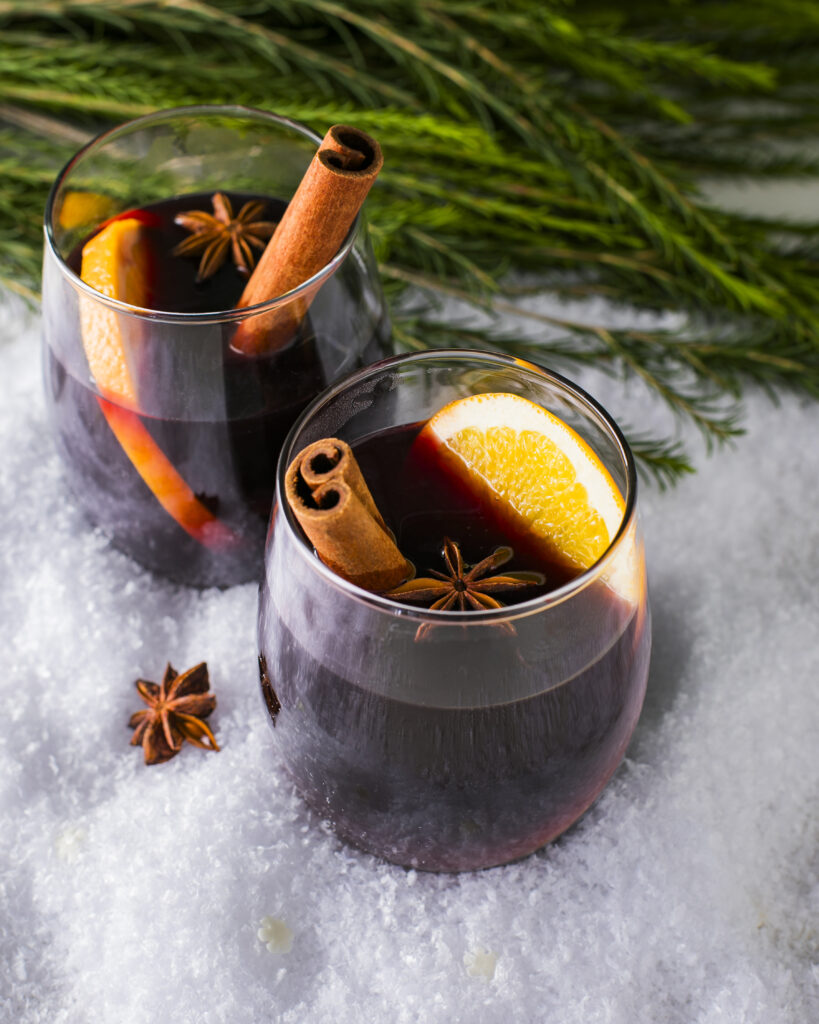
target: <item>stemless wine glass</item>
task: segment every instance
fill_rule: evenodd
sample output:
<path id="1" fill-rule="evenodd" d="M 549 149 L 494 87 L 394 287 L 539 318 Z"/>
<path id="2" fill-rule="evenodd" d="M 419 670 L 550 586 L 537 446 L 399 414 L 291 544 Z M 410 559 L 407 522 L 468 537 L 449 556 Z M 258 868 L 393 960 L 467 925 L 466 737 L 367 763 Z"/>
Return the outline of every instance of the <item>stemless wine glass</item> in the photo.
<path id="1" fill-rule="evenodd" d="M 633 457 L 612 417 L 577 386 L 530 363 L 480 352 L 440 351 L 385 360 L 328 389 L 302 414 L 282 447 L 260 599 L 259 632 L 261 683 L 279 754 L 304 798 L 343 838 L 368 851 L 405 866 L 442 871 L 484 868 L 525 856 L 559 835 L 590 807 L 621 761 L 641 710 L 648 671 L 650 636 L 643 550 L 636 516 L 636 478 Z M 605 554 L 592 568 L 552 592 L 511 607 L 470 613 L 417 609 L 365 591 L 333 574 L 315 555 L 283 498 L 285 468 L 298 452 L 320 437 L 337 436 L 352 445 L 379 433 L 422 422 L 453 399 L 492 391 L 521 395 L 560 416 L 593 448 L 626 500 L 622 523 Z"/>
<path id="2" fill-rule="evenodd" d="M 44 366 L 47 405 L 69 482 L 86 513 L 122 550 L 153 570 L 193 585 L 227 585 L 260 577 L 265 529 L 274 491 L 275 462 L 286 433 L 303 407 L 333 380 L 387 353 L 388 317 L 364 222 L 359 217 L 336 256 L 308 281 L 288 293 L 252 307 L 211 312 L 167 312 L 144 309 L 102 295 L 79 278 L 83 243 L 101 224 L 127 211 L 145 211 L 172 226 L 174 209 L 208 209 L 216 191 L 268 197 L 283 210 L 322 140 L 310 130 L 279 116 L 238 106 L 199 106 L 167 110 L 131 121 L 97 137 L 75 155 L 58 177 L 46 206 L 43 286 Z M 238 327 L 273 310 L 303 309 L 305 298 L 313 300 L 301 329 L 289 344 L 269 354 L 249 355 L 230 346 Z M 108 345 L 112 335 L 121 346 L 137 397 L 131 402 L 111 397 L 91 372 L 88 347 Z M 190 196 L 189 202 L 172 206 L 179 196 Z"/>

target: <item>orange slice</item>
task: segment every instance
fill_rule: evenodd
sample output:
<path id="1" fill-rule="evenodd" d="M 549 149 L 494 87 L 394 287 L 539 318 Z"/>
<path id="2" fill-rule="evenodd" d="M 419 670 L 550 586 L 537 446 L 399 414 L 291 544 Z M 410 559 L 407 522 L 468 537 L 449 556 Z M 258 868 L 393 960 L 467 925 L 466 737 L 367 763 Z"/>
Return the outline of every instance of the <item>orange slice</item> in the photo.
<path id="1" fill-rule="evenodd" d="M 105 296 L 139 306 L 147 302 L 149 291 L 149 253 L 141 223 L 131 218 L 112 221 L 84 245 L 82 257 L 81 279 Z M 136 390 L 127 357 L 128 347 L 122 332 L 127 318 L 84 296 L 79 304 L 83 345 L 91 373 L 101 390 L 114 401 L 134 407 L 137 403 Z"/>
<path id="2" fill-rule="evenodd" d="M 135 469 L 162 506 L 183 529 L 205 546 L 219 547 L 235 542 L 235 535 L 202 504 L 156 442 L 136 412 L 138 395 L 128 358 L 129 348 L 123 333 L 128 318 L 86 296 L 80 296 L 81 336 L 90 371 L 103 396 L 98 401 L 107 422 Z M 81 279 L 103 295 L 137 306 L 147 303 L 150 274 L 150 256 L 142 224 L 136 217 L 113 220 L 85 244 L 82 256 Z"/>
<path id="3" fill-rule="evenodd" d="M 492 393 L 476 395 L 450 403 L 429 420 L 418 439 L 434 446 L 440 458 L 470 491 L 490 503 L 493 509 L 518 534 L 536 544 L 548 557 L 576 572 L 589 568 L 603 555 L 620 527 L 625 507 L 622 495 L 601 460 L 581 437 L 558 417 L 524 398 L 512 394 Z"/>

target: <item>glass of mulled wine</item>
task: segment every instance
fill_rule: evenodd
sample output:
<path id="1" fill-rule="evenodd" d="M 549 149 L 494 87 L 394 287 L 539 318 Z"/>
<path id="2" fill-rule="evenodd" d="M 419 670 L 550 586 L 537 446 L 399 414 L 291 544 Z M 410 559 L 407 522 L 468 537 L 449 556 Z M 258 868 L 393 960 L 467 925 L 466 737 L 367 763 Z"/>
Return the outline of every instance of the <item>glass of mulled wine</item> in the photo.
<path id="1" fill-rule="evenodd" d="M 277 473 L 277 496 L 269 531 L 258 623 L 261 685 L 279 755 L 305 800 L 344 839 L 367 851 L 404 866 L 437 871 L 471 870 L 502 864 L 529 854 L 561 834 L 591 806 L 623 758 L 643 704 L 651 639 L 643 551 L 637 520 L 635 466 L 630 450 L 615 422 L 592 398 L 566 379 L 526 362 L 481 352 L 439 351 L 385 360 L 331 387 L 302 414 L 284 444 Z M 579 437 L 578 448 L 617 488 L 618 511 L 602 556 L 584 571 L 568 571 L 494 513 L 491 503 L 462 488 L 421 431 L 434 415 L 457 399 L 499 395 L 506 402 L 522 398 L 559 418 Z M 503 548 L 496 571 L 527 578 L 528 585 L 498 594 L 503 606 L 478 593 L 484 608 L 441 597 L 437 610 L 362 589 L 337 575 L 316 556 L 286 498 L 288 466 L 307 446 L 323 438 L 338 438 L 350 446 L 383 520 L 419 577 L 444 578 L 459 557 L 467 568 Z"/>
<path id="2" fill-rule="evenodd" d="M 204 106 L 161 111 L 105 132 L 78 152 L 59 175 L 46 206 L 43 286 L 44 370 L 47 404 L 68 481 L 85 513 L 120 549 L 154 571 L 190 585 L 229 585 L 259 578 L 266 526 L 273 497 L 276 459 L 287 432 L 303 408 L 331 382 L 387 353 L 388 317 L 365 226 L 359 216 L 335 256 L 306 282 L 265 302 L 236 309 L 251 270 L 322 140 L 311 131 L 287 119 L 249 108 Z M 294 329 L 271 345 L 237 346 L 240 333 L 268 323 L 273 315 L 293 323 Z M 220 226 L 219 219 L 240 223 L 239 239 L 211 246 L 204 230 Z"/>

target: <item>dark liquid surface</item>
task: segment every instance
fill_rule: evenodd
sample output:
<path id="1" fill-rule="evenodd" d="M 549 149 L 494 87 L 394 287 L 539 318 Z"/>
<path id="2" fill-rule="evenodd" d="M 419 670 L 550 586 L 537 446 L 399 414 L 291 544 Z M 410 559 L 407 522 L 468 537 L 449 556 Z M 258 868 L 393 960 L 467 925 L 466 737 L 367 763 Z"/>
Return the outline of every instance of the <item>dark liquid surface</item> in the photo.
<path id="1" fill-rule="evenodd" d="M 286 434 L 302 409 L 338 375 L 338 362 L 355 353 L 344 371 L 385 354 L 382 337 L 359 338 L 345 335 L 343 326 L 333 337 L 317 324 L 311 309 L 293 340 L 273 353 L 249 357 L 230 348 L 231 326 L 185 327 L 139 323 L 133 349 L 138 357 L 131 371 L 136 375 L 142 422 L 165 455 L 204 506 L 214 513 L 237 539 L 229 548 L 210 548 L 193 538 L 166 512 L 136 470 L 103 415 L 88 371 L 71 373 L 56 353 L 82 350 L 79 323 L 55 318 L 51 343 L 45 347 L 45 379 L 58 444 L 72 487 L 90 518 L 110 536 L 115 544 L 147 567 L 179 581 L 200 585 L 226 585 L 257 579 L 261 572 L 265 532 L 274 491 L 276 459 Z M 197 283 L 199 259 L 171 256 L 172 249 L 190 234 L 173 222 L 177 213 L 196 209 L 212 211 L 209 194 L 176 197 L 139 210 L 150 253 L 149 307 L 172 312 L 210 312 L 234 308 L 247 280 L 238 273 L 229 255 L 214 277 Z M 337 297 L 339 309 L 351 301 L 337 280 L 330 280 L 319 296 L 325 308 L 322 324 L 333 324 L 333 303 Z M 267 198 L 263 219 L 278 221 L 287 204 Z M 73 251 L 67 263 L 80 274 L 83 242 Z M 231 194 L 235 214 L 249 198 L 265 198 Z M 170 416 L 156 412 L 169 407 L 178 410 Z"/>
<path id="2" fill-rule="evenodd" d="M 588 808 L 619 764 L 638 717 L 644 695 L 650 642 L 645 609 L 633 607 L 600 582 L 553 610 L 516 619 L 514 633 L 490 626 L 464 631 L 455 626 L 437 627 L 419 641 L 414 623 L 357 608 L 336 610 L 320 603 L 329 596 L 293 585 L 280 597 L 275 578 L 263 587 L 260 620 L 262 689 L 286 767 L 310 805 L 347 840 L 390 861 L 431 870 L 469 870 L 503 863 L 528 854 L 561 833 Z M 497 546 L 516 542 L 412 446 L 418 425 L 380 433 L 354 446 L 367 482 L 402 551 L 416 562 L 419 574 L 441 567 L 439 549 L 443 535 L 461 543 L 467 561 L 476 561 Z M 547 585 L 520 595 L 524 601 L 565 581 L 556 567 L 517 553 L 510 566 L 544 572 Z M 303 616 L 293 617 L 282 602 L 302 602 Z"/>
<path id="3" fill-rule="evenodd" d="M 197 280 L 201 254 L 186 257 L 174 256 L 173 251 L 178 244 L 191 237 L 191 233 L 174 222 L 178 214 L 197 211 L 213 214 L 212 193 L 195 193 L 175 197 L 151 204 L 133 214 L 141 221 L 151 255 L 147 307 L 154 310 L 183 313 L 218 312 L 234 309 L 239 300 L 248 278 L 237 271 L 229 250 L 220 268 L 203 282 Z M 228 193 L 235 217 L 245 203 L 254 199 L 265 203 L 260 219 L 277 223 L 286 208 L 286 202 L 268 197 L 241 193 Z M 69 255 L 67 263 L 75 273 L 80 274 L 84 239 Z M 125 219 L 130 215 L 124 212 L 116 219 Z M 254 249 L 257 258 L 261 250 Z"/>

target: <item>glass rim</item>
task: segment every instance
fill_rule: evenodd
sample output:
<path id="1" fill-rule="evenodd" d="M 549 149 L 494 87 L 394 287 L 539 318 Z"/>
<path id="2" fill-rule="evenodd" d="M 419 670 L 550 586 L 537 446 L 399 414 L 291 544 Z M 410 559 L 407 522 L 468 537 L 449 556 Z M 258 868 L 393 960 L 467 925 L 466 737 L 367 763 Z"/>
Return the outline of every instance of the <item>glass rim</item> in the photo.
<path id="1" fill-rule="evenodd" d="M 618 424 L 602 405 L 582 388 L 559 373 L 523 359 L 498 353 L 467 349 L 434 349 L 421 352 L 401 354 L 380 360 L 348 375 L 326 389 L 305 408 L 288 433 L 280 451 L 276 473 L 276 492 L 270 522 L 281 517 L 311 571 L 317 572 L 331 585 L 351 598 L 387 613 L 404 617 L 413 621 L 445 624 L 476 625 L 526 617 L 562 603 L 583 590 L 599 578 L 616 555 L 636 517 L 637 473 L 634 456 Z M 445 360 L 464 358 L 483 363 L 519 368 L 545 379 L 578 400 L 593 419 L 602 424 L 614 441 L 625 468 L 626 484 L 625 507 L 619 527 L 602 556 L 591 566 L 568 582 L 541 596 L 497 609 L 458 611 L 447 611 L 413 607 L 362 588 L 338 575 L 323 563 L 304 540 L 302 531 L 289 504 L 284 500 L 286 472 L 298 434 L 320 409 L 346 389 L 394 366 L 428 361 Z"/>
<path id="2" fill-rule="evenodd" d="M 322 138 L 317 133 L 290 118 L 257 108 L 238 104 L 195 104 L 160 109 L 126 121 L 98 133 L 74 153 L 57 175 L 47 197 L 44 215 L 44 232 L 47 250 L 54 258 L 60 270 L 73 286 L 100 304 L 142 320 L 171 323 L 208 324 L 239 321 L 284 306 L 316 288 L 335 272 L 347 257 L 354 244 L 362 223 L 362 213 L 357 215 L 344 241 L 335 256 L 311 277 L 287 292 L 255 305 L 221 311 L 190 312 L 186 313 L 148 309 L 106 296 L 89 285 L 68 265 L 57 245 L 53 222 L 54 204 L 59 190 L 76 165 L 94 148 L 100 148 L 123 133 L 184 115 L 219 116 L 271 122 L 292 130 L 319 148 Z"/>

